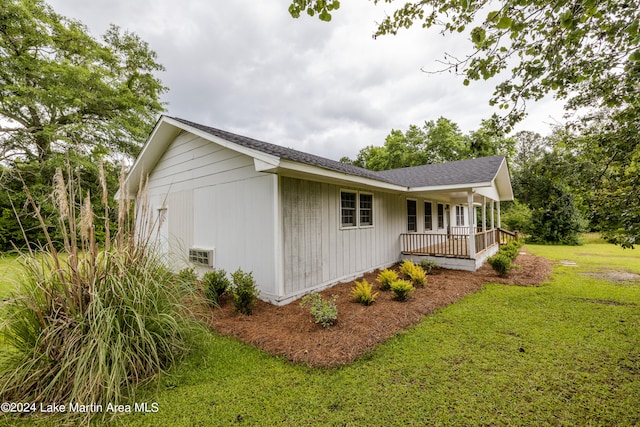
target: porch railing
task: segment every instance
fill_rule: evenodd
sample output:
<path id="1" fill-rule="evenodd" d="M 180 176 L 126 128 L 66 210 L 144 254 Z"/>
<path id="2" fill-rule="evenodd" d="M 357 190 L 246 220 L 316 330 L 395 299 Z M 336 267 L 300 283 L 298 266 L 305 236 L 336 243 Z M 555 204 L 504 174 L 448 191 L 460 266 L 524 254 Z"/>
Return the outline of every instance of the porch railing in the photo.
<path id="1" fill-rule="evenodd" d="M 400 235 L 401 239 L 401 250 L 403 254 L 425 255 L 464 258 L 470 258 L 469 249 L 469 238 L 468 234 L 454 233 L 447 234 L 441 233 L 424 234 L 418 233 L 404 233 Z M 500 232 L 498 228 L 489 230 L 476 232 L 474 236 L 476 253 L 480 252 L 498 243 L 500 238 Z M 469 229 L 465 227 L 466 231 Z"/>
<path id="2" fill-rule="evenodd" d="M 408 233 L 404 233 L 400 235 L 401 239 L 401 247 L 402 253 L 438 256 L 443 256 L 465 258 L 469 258 L 468 240 L 468 235 L 460 234 L 430 234 Z"/>

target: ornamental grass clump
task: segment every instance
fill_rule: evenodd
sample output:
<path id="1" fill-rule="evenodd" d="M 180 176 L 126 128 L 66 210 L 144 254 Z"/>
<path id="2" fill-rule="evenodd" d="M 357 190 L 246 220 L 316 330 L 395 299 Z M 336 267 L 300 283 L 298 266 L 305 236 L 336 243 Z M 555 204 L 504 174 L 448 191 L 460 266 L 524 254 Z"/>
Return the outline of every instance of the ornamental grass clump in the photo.
<path id="1" fill-rule="evenodd" d="M 89 197 L 82 198 L 79 183 L 65 178 L 59 169 L 54 176 L 57 188 L 54 201 L 59 212 L 58 227 L 62 231 L 63 251 L 58 251 L 48 232 L 48 228 L 28 190 L 26 194 L 47 241 L 38 253 L 33 251 L 34 242 L 28 242 L 27 252 L 21 254 L 22 273 L 17 292 L 2 307 L 0 333 L 6 347 L 0 377 L 0 401 L 57 403 L 64 402 L 116 404 L 132 397 L 137 386 L 148 381 L 170 367 L 188 351 L 198 329 L 183 301 L 197 302 L 191 288 L 165 267 L 154 251 L 153 229 L 161 225 L 143 220 L 150 217 L 144 201 L 133 213 L 123 189 L 118 213 L 118 231 L 112 236 L 107 223 L 110 217 L 105 184 L 103 188 L 105 232 L 104 247 L 98 247 L 94 232 L 96 220 Z M 144 200 L 144 192 L 141 186 L 139 197 Z M 136 220 L 129 215 L 138 215 Z"/>
<path id="2" fill-rule="evenodd" d="M 375 301 L 378 295 L 378 292 L 372 293 L 372 286 L 365 278 L 360 282 L 356 281 L 354 287 L 351 291 L 351 294 L 355 301 L 362 304 L 366 306 L 372 305 Z"/>
<path id="3" fill-rule="evenodd" d="M 394 271 L 389 269 L 385 269 L 376 277 L 380 284 L 380 289 L 383 291 L 387 291 L 391 289 L 391 285 L 394 281 L 398 280 L 398 274 Z"/>

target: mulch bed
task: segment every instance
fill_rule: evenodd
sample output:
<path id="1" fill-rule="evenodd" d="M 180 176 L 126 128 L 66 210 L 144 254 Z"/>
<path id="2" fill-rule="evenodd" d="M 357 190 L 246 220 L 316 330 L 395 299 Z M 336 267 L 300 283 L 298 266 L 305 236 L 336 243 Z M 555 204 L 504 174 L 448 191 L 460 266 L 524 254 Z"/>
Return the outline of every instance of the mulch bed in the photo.
<path id="1" fill-rule="evenodd" d="M 284 306 L 276 306 L 260 301 L 250 317 L 234 313 L 233 304 L 228 301 L 219 308 L 211 309 L 210 326 L 221 334 L 236 337 L 242 341 L 256 346 L 271 354 L 285 358 L 290 361 L 316 367 L 331 367 L 350 363 L 399 332 L 419 322 L 422 317 L 457 301 L 466 295 L 478 291 L 487 283 L 499 283 L 511 285 L 531 286 L 545 282 L 551 271 L 551 260 L 526 253 L 524 249 L 515 261 L 516 266 L 507 277 L 500 277 L 486 264 L 477 271 L 472 272 L 437 269 L 429 276 L 425 288 L 418 288 L 407 302 L 393 301 L 391 292 L 380 292 L 374 304 L 368 307 L 354 302 L 350 294 L 354 282 L 340 283 L 320 293 L 326 298 L 337 294 L 338 322 L 327 329 L 315 323 L 307 307 L 301 307 L 298 300 Z M 368 282 L 374 284 L 374 290 L 378 290 L 377 277 L 379 270 L 363 275 Z"/>

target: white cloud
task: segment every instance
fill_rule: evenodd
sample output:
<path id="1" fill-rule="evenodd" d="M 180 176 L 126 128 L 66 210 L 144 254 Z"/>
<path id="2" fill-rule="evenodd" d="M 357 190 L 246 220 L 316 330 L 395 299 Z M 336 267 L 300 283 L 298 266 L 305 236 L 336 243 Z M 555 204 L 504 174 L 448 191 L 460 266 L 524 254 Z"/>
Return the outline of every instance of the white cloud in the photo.
<path id="1" fill-rule="evenodd" d="M 463 34 L 454 38 L 416 27 L 394 36 L 372 38 L 376 21 L 384 16 L 385 6 L 377 7 L 365 0 L 344 2 L 331 23 L 320 22 L 315 18 L 292 19 L 287 12 L 288 0 L 274 2 L 185 0 L 181 2 L 165 0 L 50 0 L 57 13 L 80 20 L 88 26 L 94 35 L 101 35 L 111 22 L 136 33 L 149 43 L 167 70 L 159 76 L 170 89 L 164 100 L 169 103 L 168 114 L 271 142 L 336 159 L 346 155 L 352 157 L 365 145 L 381 145 L 392 128 L 404 130 L 411 124 L 418 124 L 444 116 L 459 124 L 464 133 L 473 130 L 494 111 L 488 104 L 495 82 L 474 82 L 468 87 L 462 86 L 462 79 L 449 74 L 425 74 L 420 68 L 437 69 L 436 59 L 442 59 L 445 52 L 463 55 L 468 45 Z M 518 128 L 547 132 L 550 115 L 559 120 L 563 114 L 559 104 L 550 99 L 530 106 L 528 120 Z"/>

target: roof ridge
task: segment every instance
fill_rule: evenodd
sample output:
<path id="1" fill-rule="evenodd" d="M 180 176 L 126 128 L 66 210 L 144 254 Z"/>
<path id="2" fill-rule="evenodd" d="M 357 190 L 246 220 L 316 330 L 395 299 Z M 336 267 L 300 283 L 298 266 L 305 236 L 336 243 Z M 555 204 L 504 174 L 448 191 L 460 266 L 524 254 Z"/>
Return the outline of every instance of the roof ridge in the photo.
<path id="1" fill-rule="evenodd" d="M 197 123 L 184 119 L 167 115 L 166 117 L 202 131 L 248 148 L 288 160 L 306 164 L 334 171 L 410 188 L 454 184 L 489 182 L 494 179 L 505 156 L 499 155 L 437 163 L 379 171 L 374 171 L 309 153 L 237 134 Z M 464 167 L 459 166 L 463 163 Z"/>

